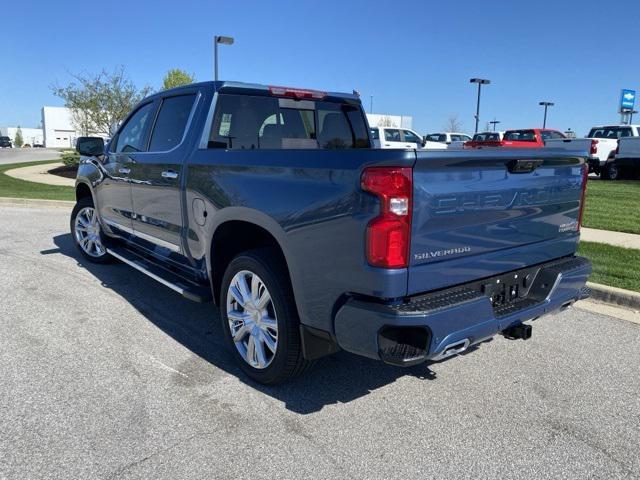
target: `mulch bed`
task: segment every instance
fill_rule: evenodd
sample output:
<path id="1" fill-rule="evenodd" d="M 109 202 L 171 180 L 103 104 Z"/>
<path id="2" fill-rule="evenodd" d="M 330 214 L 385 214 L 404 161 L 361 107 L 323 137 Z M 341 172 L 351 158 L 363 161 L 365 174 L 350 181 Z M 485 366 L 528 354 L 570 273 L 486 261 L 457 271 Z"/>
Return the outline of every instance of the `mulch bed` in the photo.
<path id="1" fill-rule="evenodd" d="M 48 171 L 49 174 L 55 175 L 66 178 L 75 179 L 77 175 L 78 165 L 70 166 L 62 165 L 64 166 L 57 167 Z"/>

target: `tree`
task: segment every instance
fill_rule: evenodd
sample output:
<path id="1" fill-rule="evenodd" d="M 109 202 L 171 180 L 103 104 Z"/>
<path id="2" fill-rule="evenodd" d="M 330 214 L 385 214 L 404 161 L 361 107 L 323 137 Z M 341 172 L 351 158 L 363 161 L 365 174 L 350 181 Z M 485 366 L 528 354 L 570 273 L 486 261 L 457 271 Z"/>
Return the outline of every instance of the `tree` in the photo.
<path id="1" fill-rule="evenodd" d="M 449 117 L 444 127 L 444 130 L 450 132 L 458 132 L 462 130 L 463 126 L 462 122 L 459 119 L 459 118 L 458 114 L 454 114 Z"/>
<path id="2" fill-rule="evenodd" d="M 18 126 L 15 136 L 14 141 L 14 145 L 19 148 L 23 146 L 24 142 L 22 134 L 21 128 L 22 127 Z"/>
<path id="3" fill-rule="evenodd" d="M 113 72 L 102 71 L 96 75 L 72 75 L 75 80 L 65 86 L 55 85 L 51 87 L 54 94 L 64 100 L 66 107 L 70 109 L 75 127 L 85 135 L 94 134 L 111 134 L 113 130 L 127 115 L 137 103 L 150 93 L 152 89 L 148 86 L 138 89 L 126 76 L 124 66 L 114 68 Z"/>
<path id="4" fill-rule="evenodd" d="M 176 87 L 189 84 L 195 82 L 195 77 L 183 70 L 179 69 L 170 69 L 166 74 L 163 79 L 163 90 L 165 90 Z"/>

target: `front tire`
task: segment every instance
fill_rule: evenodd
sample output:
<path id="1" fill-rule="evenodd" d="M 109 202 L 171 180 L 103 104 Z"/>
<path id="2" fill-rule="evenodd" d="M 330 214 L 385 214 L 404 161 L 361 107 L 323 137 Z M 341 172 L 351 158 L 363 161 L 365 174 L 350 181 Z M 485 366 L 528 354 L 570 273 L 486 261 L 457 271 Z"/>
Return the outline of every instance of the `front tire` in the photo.
<path id="1" fill-rule="evenodd" d="M 91 197 L 82 197 L 76 204 L 72 212 L 70 223 L 71 233 L 74 243 L 84 258 L 94 263 L 107 263 L 112 261 L 112 257 L 108 254 L 103 241 L 103 235 L 96 210 Z"/>
<path id="2" fill-rule="evenodd" d="M 278 259 L 276 252 L 270 249 L 262 249 L 245 252 L 235 257 L 230 263 L 223 277 L 220 294 L 221 323 L 226 342 L 243 371 L 254 380 L 260 383 L 270 385 L 281 383 L 303 372 L 311 363 L 303 358 L 299 328 L 299 319 L 288 275 L 284 266 Z"/>

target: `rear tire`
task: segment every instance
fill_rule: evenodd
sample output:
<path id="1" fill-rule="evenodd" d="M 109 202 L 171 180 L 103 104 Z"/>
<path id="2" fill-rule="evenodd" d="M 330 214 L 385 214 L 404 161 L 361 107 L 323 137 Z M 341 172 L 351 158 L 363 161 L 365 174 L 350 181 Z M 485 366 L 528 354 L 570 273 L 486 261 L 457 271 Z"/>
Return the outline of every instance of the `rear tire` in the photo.
<path id="1" fill-rule="evenodd" d="M 618 180 L 620 177 L 620 171 L 618 167 L 613 163 L 610 163 L 606 164 L 603 170 L 602 178 L 606 180 Z"/>
<path id="2" fill-rule="evenodd" d="M 72 238 L 76 247 L 80 252 L 84 258 L 91 262 L 100 264 L 112 262 L 113 258 L 107 252 L 104 243 L 104 235 L 101 228 L 96 210 L 91 197 L 82 197 L 75 205 L 72 212 L 70 222 L 70 227 Z"/>
<path id="3" fill-rule="evenodd" d="M 300 374 L 310 366 L 310 362 L 303 358 L 299 327 L 300 323 L 288 274 L 274 250 L 270 249 L 260 249 L 241 253 L 230 262 L 223 277 L 220 292 L 220 305 L 222 328 L 228 345 L 242 370 L 252 379 L 262 384 L 271 385 L 281 383 Z"/>

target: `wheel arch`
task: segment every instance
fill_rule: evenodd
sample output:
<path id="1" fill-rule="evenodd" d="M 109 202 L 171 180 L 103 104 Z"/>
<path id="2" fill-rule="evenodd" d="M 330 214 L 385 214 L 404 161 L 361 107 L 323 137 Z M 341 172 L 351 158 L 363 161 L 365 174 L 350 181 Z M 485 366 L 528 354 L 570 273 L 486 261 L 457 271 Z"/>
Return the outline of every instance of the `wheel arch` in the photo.
<path id="1" fill-rule="evenodd" d="M 87 197 L 91 197 L 93 200 L 93 194 L 90 186 L 85 182 L 78 182 L 75 188 L 75 191 L 76 201 L 78 201 L 83 198 Z M 94 206 L 95 204 L 95 199 L 94 201 Z"/>
<path id="2" fill-rule="evenodd" d="M 260 248 L 273 248 L 280 260 L 284 263 L 294 295 L 299 315 L 302 319 L 304 314 L 301 310 L 296 279 L 297 278 L 295 264 L 286 239 L 286 234 L 279 224 L 270 217 L 266 217 L 263 213 L 240 207 L 234 207 L 221 210 L 216 216 L 222 217 L 213 230 L 208 248 L 207 267 L 211 281 L 215 303 L 219 303 L 220 288 L 223 275 L 229 263 L 235 256 L 244 251 Z M 225 210 L 240 210 L 243 212 L 223 212 Z"/>

